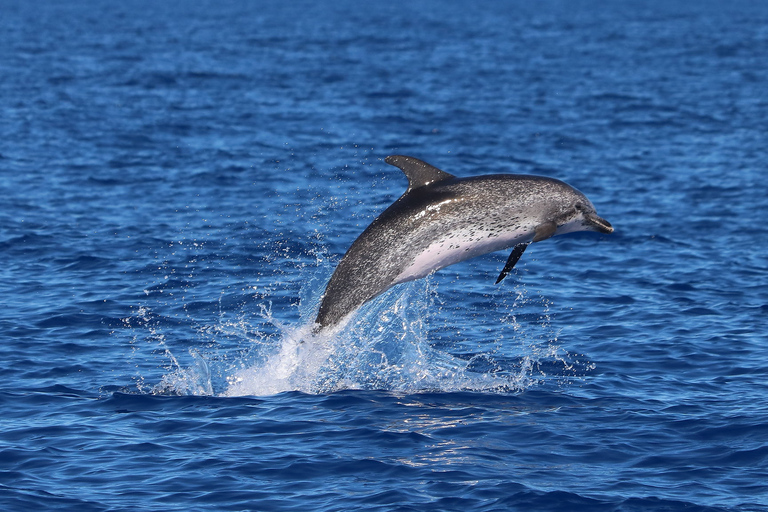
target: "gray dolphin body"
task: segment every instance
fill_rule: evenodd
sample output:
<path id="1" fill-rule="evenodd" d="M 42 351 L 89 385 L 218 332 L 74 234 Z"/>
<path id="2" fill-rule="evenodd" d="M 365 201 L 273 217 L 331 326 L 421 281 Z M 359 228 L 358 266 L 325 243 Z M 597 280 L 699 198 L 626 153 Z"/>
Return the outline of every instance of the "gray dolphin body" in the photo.
<path id="1" fill-rule="evenodd" d="M 405 193 L 370 224 L 351 246 L 338 265 L 326 288 L 316 321 L 320 329 L 336 325 L 362 305 L 395 285 L 424 277 L 434 271 L 479 255 L 512 247 L 512 252 L 497 281 L 501 281 L 512 269 L 529 244 L 563 233 L 588 230 L 611 234 L 613 226 L 598 216 L 593 205 L 582 193 L 561 181 L 546 177 L 522 175 L 490 175 L 465 178 L 458 178 L 413 157 L 394 155 L 386 158 L 385 162 L 401 169 L 410 182 Z"/>

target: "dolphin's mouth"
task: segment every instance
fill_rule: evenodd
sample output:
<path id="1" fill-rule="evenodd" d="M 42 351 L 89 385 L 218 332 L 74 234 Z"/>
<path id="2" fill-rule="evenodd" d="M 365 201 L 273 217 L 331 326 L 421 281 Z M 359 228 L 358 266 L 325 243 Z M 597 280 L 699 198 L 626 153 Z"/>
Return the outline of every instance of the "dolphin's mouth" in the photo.
<path id="1" fill-rule="evenodd" d="M 614 230 L 613 226 L 606 220 L 596 215 L 591 215 L 585 218 L 587 225 L 593 230 L 602 233 L 608 234 L 613 232 Z"/>

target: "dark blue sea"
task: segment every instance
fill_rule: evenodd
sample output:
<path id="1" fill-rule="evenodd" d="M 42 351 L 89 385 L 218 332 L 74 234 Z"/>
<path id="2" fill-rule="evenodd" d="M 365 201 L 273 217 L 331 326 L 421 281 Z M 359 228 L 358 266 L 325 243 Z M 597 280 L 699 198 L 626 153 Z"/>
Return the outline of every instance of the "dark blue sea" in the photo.
<path id="1" fill-rule="evenodd" d="M 1 0 L 0 19 L 0 508 L 4 511 L 661 511 L 768 511 L 768 3 L 756 1 L 388 1 L 18 1 Z M 584 192 L 616 232 L 562 235 L 531 246 L 506 281 L 493 285 L 509 253 L 487 254 L 393 289 L 362 308 L 351 323 L 322 343 L 305 343 L 324 288 L 341 256 L 367 225 L 406 189 L 407 179 L 383 160 L 389 154 L 413 155 L 458 176 L 516 172 L 559 178 Z"/>

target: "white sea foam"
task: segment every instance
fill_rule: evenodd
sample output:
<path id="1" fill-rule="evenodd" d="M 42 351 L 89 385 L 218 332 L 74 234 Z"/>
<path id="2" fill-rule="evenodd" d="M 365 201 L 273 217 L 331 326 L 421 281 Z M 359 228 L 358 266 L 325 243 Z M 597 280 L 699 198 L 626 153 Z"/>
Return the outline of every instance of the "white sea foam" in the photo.
<path id="1" fill-rule="evenodd" d="M 280 343 L 276 351 L 270 354 L 262 361 L 235 371 L 227 377 L 228 388 L 222 394 L 228 396 L 259 395 L 270 395 L 286 391 L 315 392 L 317 380 L 332 353 L 333 348 L 328 337 L 313 335 L 311 324 L 298 327 L 281 326 Z"/>

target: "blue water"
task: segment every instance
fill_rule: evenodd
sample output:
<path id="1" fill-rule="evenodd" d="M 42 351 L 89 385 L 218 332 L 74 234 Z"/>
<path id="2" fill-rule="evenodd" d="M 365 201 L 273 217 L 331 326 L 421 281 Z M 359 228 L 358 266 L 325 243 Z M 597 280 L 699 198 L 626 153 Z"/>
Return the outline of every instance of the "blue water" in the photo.
<path id="1" fill-rule="evenodd" d="M 127 2 L 0 2 L 0 483 L 1 510 L 163 510 L 768 511 L 768 5 L 764 2 L 558 2 L 425 1 L 407 2 Z M 531 246 L 507 281 L 493 284 L 508 255 L 500 252 L 454 266 L 421 281 L 397 287 L 367 306 L 344 331 L 315 344 L 301 344 L 338 258 L 370 221 L 405 190 L 406 179 L 382 158 L 394 153 L 414 155 L 458 176 L 508 172 L 548 175 L 584 191 L 617 232 L 568 234 Z"/>

